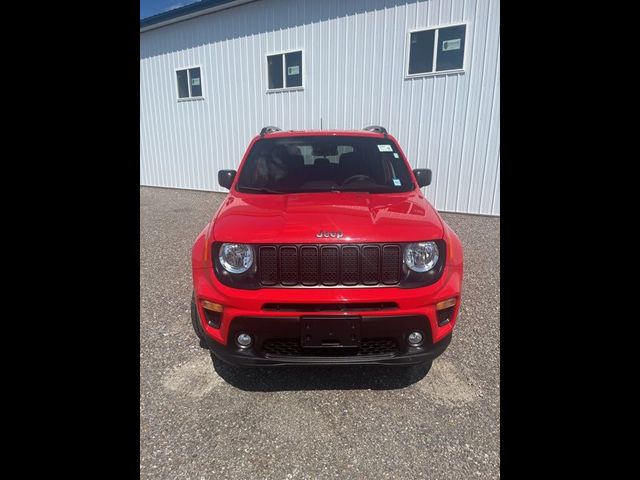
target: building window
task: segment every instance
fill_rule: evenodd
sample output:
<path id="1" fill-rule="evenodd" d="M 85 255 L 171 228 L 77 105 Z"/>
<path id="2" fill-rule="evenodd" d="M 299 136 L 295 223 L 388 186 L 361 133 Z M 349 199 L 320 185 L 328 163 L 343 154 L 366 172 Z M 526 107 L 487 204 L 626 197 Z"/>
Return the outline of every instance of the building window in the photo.
<path id="1" fill-rule="evenodd" d="M 180 99 L 195 98 L 202 97 L 202 91 L 200 67 L 194 67 L 196 68 L 183 69 L 176 72 L 177 76 L 178 98 Z"/>
<path id="2" fill-rule="evenodd" d="M 408 75 L 420 75 L 462 71 L 464 67 L 464 60 L 466 28 L 464 24 L 410 32 L 410 39 Z"/>
<path id="3" fill-rule="evenodd" d="M 267 56 L 268 72 L 268 90 L 274 90 L 290 88 L 302 87 L 302 51 L 296 51 L 294 52 L 284 53 Z"/>

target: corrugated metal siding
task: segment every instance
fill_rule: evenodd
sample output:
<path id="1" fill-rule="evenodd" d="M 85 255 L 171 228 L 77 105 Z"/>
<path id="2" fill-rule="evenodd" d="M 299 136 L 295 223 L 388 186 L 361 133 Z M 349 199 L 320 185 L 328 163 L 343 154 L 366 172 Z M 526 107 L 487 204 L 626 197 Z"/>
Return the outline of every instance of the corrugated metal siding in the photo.
<path id="1" fill-rule="evenodd" d="M 444 211 L 499 215 L 500 107 L 500 9 L 499 0 L 436 0 L 422 1 L 378 0 L 264 0 L 141 33 L 140 169 L 142 185 L 225 191 L 217 185 L 217 169 L 236 168 L 250 139 L 265 125 L 276 125 L 284 129 L 320 128 L 321 117 L 324 128 L 350 129 L 372 124 L 384 125 L 398 139 L 413 166 L 433 169 L 434 181 L 424 192 L 437 209 Z M 408 30 L 467 22 L 466 73 L 405 79 Z M 267 93 L 266 54 L 303 48 L 303 91 Z M 204 101 L 177 102 L 175 69 L 200 65 Z"/>

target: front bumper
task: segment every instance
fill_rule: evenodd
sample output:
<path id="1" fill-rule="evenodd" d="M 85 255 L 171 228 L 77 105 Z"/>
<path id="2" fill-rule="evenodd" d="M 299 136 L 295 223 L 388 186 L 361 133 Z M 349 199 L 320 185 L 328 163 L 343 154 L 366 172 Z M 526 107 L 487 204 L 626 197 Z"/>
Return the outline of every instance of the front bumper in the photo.
<path id="1" fill-rule="evenodd" d="M 415 365 L 431 361 L 444 352 L 452 338 L 451 334 L 435 344 L 427 342 L 418 347 L 402 347 L 396 352 L 392 353 L 363 355 L 344 352 L 334 352 L 330 355 L 317 355 L 300 353 L 287 355 L 275 355 L 265 352 L 262 347 L 265 339 L 264 334 L 269 338 L 274 334 L 273 325 L 281 325 L 281 321 L 285 320 L 292 327 L 287 331 L 292 332 L 297 331 L 299 319 L 282 318 L 262 323 L 268 331 L 250 330 L 254 338 L 254 344 L 251 348 L 243 349 L 231 342 L 226 346 L 220 344 L 208 337 L 205 342 L 210 351 L 219 359 L 229 364 L 246 367 L 265 366 L 327 365 Z M 402 319 L 402 317 L 385 317 L 371 318 L 363 317 L 363 331 L 367 329 L 364 325 L 374 319 L 380 322 Z M 406 321 L 419 317 L 405 317 Z M 239 323 L 246 319 L 240 319 Z"/>
<path id="2" fill-rule="evenodd" d="M 448 346 L 456 322 L 460 304 L 461 268 L 446 269 L 441 279 L 433 285 L 412 289 L 390 288 L 308 288 L 241 290 L 228 287 L 218 281 L 210 268 L 194 268 L 194 288 L 197 313 L 202 332 L 197 332 L 211 352 L 222 360 L 233 364 L 247 366 L 366 364 L 389 364 L 410 365 L 430 361 L 442 353 Z M 300 346 L 300 322 L 308 316 L 358 318 L 361 323 L 361 338 L 394 339 L 398 348 L 394 351 L 364 355 L 360 352 L 346 349 L 342 351 L 337 350 L 330 355 L 312 355 L 306 349 L 304 353 L 296 350 L 296 345 L 283 356 L 263 348 L 266 340 L 285 339 Z M 396 306 L 392 309 L 375 309 L 359 310 L 351 308 L 344 311 L 275 311 L 265 307 L 270 304 L 340 304 L 346 306 L 376 302 L 393 302 Z M 204 314 L 201 303 L 205 300 L 223 305 L 219 328 L 215 328 L 202 321 Z M 446 325 L 437 325 L 436 303 L 453 298 L 458 299 L 451 319 Z M 406 336 L 415 329 L 425 333 L 425 340 L 420 347 L 408 347 Z M 236 345 L 235 338 L 242 332 L 250 334 L 255 338 L 251 348 L 243 349 Z"/>

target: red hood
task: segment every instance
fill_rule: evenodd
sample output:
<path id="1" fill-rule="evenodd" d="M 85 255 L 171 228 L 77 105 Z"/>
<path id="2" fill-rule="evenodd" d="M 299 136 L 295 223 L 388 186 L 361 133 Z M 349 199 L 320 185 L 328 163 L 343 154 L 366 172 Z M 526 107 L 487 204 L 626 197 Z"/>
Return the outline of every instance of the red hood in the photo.
<path id="1" fill-rule="evenodd" d="M 251 243 L 285 243 L 400 242 L 439 239 L 444 235 L 440 217 L 424 198 L 419 190 L 400 194 L 337 193 L 297 194 L 242 194 L 235 192 L 229 194 L 221 207 L 215 220 L 213 235 L 216 241 Z M 319 231 L 342 232 L 343 238 L 317 238 Z"/>

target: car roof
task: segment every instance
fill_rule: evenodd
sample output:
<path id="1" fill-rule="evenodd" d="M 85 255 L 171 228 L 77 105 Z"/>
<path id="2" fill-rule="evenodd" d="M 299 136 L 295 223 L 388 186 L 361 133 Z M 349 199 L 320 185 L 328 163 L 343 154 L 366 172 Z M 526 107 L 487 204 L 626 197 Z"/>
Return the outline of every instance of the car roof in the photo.
<path id="1" fill-rule="evenodd" d="M 304 136 L 356 136 L 363 137 L 382 138 L 389 137 L 394 138 L 389 134 L 384 134 L 375 132 L 360 130 L 318 130 L 310 129 L 308 130 L 295 130 L 270 132 L 265 134 L 263 138 L 278 138 Z M 257 136 L 259 139 L 260 135 Z"/>

